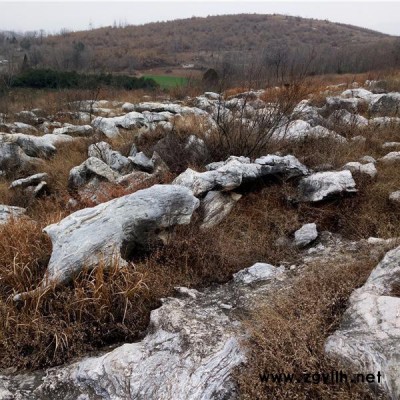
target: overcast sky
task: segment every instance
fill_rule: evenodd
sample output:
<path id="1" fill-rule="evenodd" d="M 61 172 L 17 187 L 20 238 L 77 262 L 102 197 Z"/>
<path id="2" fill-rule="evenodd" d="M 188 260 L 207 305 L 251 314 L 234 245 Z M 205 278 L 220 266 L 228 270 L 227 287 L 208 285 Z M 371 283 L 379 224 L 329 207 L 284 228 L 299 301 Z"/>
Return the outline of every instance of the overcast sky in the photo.
<path id="1" fill-rule="evenodd" d="M 0 0 L 0 30 L 7 30 L 26 31 L 43 29 L 51 33 L 58 32 L 64 28 L 71 30 L 78 30 L 111 25 L 115 22 L 125 24 L 142 24 L 148 22 L 169 20 L 194 16 L 200 16 L 243 13 L 255 13 L 266 14 L 275 13 L 322 19 L 328 19 L 334 22 L 342 22 L 364 27 L 395 35 L 400 35 L 400 1 L 381 2 L 353 1 L 328 1 L 322 0 L 310 2 L 298 1 L 259 1 L 255 2 L 233 1 L 216 1 L 212 2 L 190 1 L 148 1 L 144 2 L 128 1 L 85 1 L 49 1 L 45 2 L 29 1 L 6 1 Z"/>

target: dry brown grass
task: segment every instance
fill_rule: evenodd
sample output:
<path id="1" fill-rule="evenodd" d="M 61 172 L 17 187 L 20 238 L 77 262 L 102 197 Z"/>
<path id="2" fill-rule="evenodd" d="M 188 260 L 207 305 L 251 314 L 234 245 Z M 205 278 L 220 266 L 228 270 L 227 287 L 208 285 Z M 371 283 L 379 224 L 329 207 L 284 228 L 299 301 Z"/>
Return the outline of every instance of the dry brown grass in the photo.
<path id="1" fill-rule="evenodd" d="M 130 265 L 121 269 L 114 265 L 107 269 L 101 263 L 94 271 L 85 271 L 70 284 L 61 288 L 48 290 L 47 296 L 32 299 L 21 306 L 9 300 L 13 294 L 35 288 L 42 278 L 51 252 L 51 243 L 42 230 L 45 225 L 57 222 L 73 211 L 66 206 L 70 195 L 67 184 L 70 169 L 87 159 L 87 148 L 92 140 L 83 140 L 59 146 L 57 153 L 40 172 L 49 173 L 49 195 L 38 199 L 29 199 L 21 192 L 9 192 L 9 180 L 0 179 L 0 204 L 24 205 L 31 220 L 14 221 L 0 228 L 0 335 L 1 367 L 35 368 L 63 363 L 74 357 L 107 345 L 140 339 L 146 329 L 150 311 L 159 305 L 159 299 L 171 295 L 175 286 L 200 287 L 228 280 L 234 272 L 260 261 L 276 264 L 295 261 L 299 253 L 291 247 L 274 245 L 279 238 L 288 237 L 304 223 L 316 222 L 319 230 L 328 230 L 355 239 L 377 236 L 386 238 L 400 236 L 400 211 L 388 202 L 389 192 L 399 189 L 397 166 L 378 164 L 378 177 L 372 180 L 355 175 L 359 192 L 355 195 L 315 205 L 290 203 L 286 199 L 295 193 L 296 182 L 264 181 L 241 189 L 244 195 L 232 212 L 219 226 L 207 231 L 199 231 L 197 214 L 191 225 L 174 228 L 167 244 L 136 255 Z M 295 283 L 294 287 L 273 297 L 263 309 L 257 310 L 250 320 L 253 325 L 253 366 L 240 380 L 243 398 L 338 399 L 368 399 L 369 394 L 359 387 L 328 388 L 320 385 L 309 388 L 275 388 L 260 398 L 263 389 L 257 380 L 260 367 L 264 368 L 301 371 L 307 369 L 323 371 L 337 367 L 322 354 L 323 340 L 338 324 L 350 292 L 365 280 L 372 266 L 368 260 L 348 264 L 316 265 Z M 399 132 L 394 127 L 362 131 L 367 140 L 363 145 L 350 142 L 342 146 L 328 141 L 268 144 L 259 155 L 281 151 L 285 154 L 293 154 L 311 168 L 328 163 L 338 170 L 345 162 L 356 161 L 365 154 L 378 158 L 388 153 L 380 147 L 384 141 L 399 141 Z M 182 144 L 190 133 L 200 133 L 198 122 L 189 119 L 175 125 L 176 141 L 171 145 L 172 165 L 177 165 L 176 172 L 194 164 L 185 154 L 179 154 L 176 144 Z M 148 151 L 159 138 L 157 134 L 137 140 L 133 132 L 128 132 L 114 140 L 104 139 L 126 156 L 133 141 L 137 141 L 140 150 Z M 105 183 L 102 187 L 104 201 L 127 194 L 124 188 Z M 124 98 L 115 92 L 118 100 L 136 101 L 135 94 L 128 92 Z M 347 138 L 360 134 L 358 130 L 342 131 Z M 172 174 L 162 178 L 162 182 L 169 182 L 174 178 Z M 146 187 L 154 182 L 148 182 L 143 186 L 131 188 L 130 192 Z M 101 98 L 113 99 L 111 94 L 105 93 Z M 323 85 L 317 80 L 312 90 Z M 70 96 L 86 98 L 87 93 Z M 91 206 L 83 201 L 78 207 Z M 47 103 L 52 101 L 52 94 L 48 94 Z M 195 168 L 203 169 L 201 162 Z"/>
<path id="2" fill-rule="evenodd" d="M 358 261 L 348 262 L 334 262 L 311 265 L 307 271 L 303 271 L 291 287 L 273 294 L 266 298 L 263 306 L 255 310 L 245 322 L 250 334 L 250 345 L 246 366 L 239 371 L 237 377 L 240 390 L 240 398 L 244 400 L 269 399 L 273 400 L 294 399 L 298 400 L 321 399 L 349 400 L 384 399 L 385 397 L 371 391 L 362 384 L 344 384 L 280 383 L 261 383 L 260 374 L 294 373 L 297 378 L 305 373 L 328 373 L 340 370 L 346 371 L 349 375 L 359 371 L 350 371 L 327 357 L 324 352 L 324 344 L 327 338 L 340 323 L 342 314 L 346 308 L 348 298 L 353 290 L 363 284 L 374 265 L 360 253 Z"/>

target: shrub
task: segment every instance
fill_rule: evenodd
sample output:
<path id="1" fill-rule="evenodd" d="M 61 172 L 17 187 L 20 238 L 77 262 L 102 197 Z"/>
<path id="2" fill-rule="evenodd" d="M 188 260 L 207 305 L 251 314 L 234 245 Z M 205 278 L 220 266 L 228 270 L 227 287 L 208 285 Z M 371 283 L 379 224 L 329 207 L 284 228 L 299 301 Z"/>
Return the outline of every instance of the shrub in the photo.
<path id="1" fill-rule="evenodd" d="M 131 77 L 124 75 L 98 74 L 89 74 L 91 75 L 79 74 L 74 71 L 59 71 L 47 69 L 30 69 L 21 73 L 12 79 L 11 84 L 12 87 L 27 87 L 39 89 L 47 88 L 54 89 L 70 88 L 91 89 L 103 86 L 110 86 L 118 88 L 122 88 L 127 90 L 142 89 L 154 89 L 159 85 L 152 79 Z"/>

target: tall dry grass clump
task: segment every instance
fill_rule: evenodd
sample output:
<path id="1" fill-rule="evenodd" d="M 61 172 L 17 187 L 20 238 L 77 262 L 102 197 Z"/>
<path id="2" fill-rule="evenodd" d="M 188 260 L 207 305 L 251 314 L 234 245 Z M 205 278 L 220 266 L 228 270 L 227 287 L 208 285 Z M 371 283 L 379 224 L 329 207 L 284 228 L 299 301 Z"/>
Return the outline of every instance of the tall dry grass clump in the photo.
<path id="1" fill-rule="evenodd" d="M 385 399 L 385 396 L 360 383 L 335 384 L 293 383 L 266 383 L 261 381 L 260 374 L 293 373 L 298 378 L 305 373 L 329 373 L 333 371 L 346 371 L 349 376 L 357 371 L 348 371 L 346 367 L 327 357 L 324 352 L 324 345 L 327 338 L 340 324 L 342 315 L 346 308 L 348 299 L 353 290 L 363 284 L 375 264 L 359 253 L 359 259 L 348 262 L 333 261 L 329 263 L 316 263 L 303 272 L 289 288 L 276 292 L 265 298 L 264 305 L 254 310 L 244 323 L 250 334 L 250 344 L 246 366 L 237 372 L 241 400 L 267 399 L 276 400 L 296 399 L 300 400 L 319 399 L 346 400 L 370 400 Z"/>

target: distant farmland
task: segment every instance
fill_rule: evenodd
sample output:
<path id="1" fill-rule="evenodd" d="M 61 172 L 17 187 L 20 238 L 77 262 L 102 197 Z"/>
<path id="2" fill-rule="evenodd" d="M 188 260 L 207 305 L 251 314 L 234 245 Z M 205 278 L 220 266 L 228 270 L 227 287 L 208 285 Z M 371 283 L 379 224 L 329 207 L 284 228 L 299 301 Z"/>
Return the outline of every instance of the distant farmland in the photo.
<path id="1" fill-rule="evenodd" d="M 145 78 L 150 78 L 154 80 L 157 84 L 159 84 L 162 89 L 167 89 L 185 85 L 188 83 L 189 79 L 185 77 L 170 76 L 156 75 L 144 75 Z"/>

